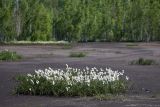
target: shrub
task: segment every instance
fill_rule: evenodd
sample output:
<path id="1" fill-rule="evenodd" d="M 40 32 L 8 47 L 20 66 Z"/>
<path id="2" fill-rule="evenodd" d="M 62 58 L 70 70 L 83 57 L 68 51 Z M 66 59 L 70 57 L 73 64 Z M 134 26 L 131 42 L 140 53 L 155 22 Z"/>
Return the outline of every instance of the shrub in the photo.
<path id="1" fill-rule="evenodd" d="M 0 60 L 9 61 L 13 61 L 18 60 L 22 58 L 23 57 L 19 55 L 15 52 L 12 52 L 7 50 L 3 50 L 5 51 L 0 52 Z"/>
<path id="2" fill-rule="evenodd" d="M 64 45 L 63 45 L 61 49 L 71 49 L 72 47 L 72 45 L 68 44 Z"/>
<path id="3" fill-rule="evenodd" d="M 125 46 L 130 47 L 134 47 L 139 45 L 134 43 L 133 43 L 129 43 Z"/>
<path id="4" fill-rule="evenodd" d="M 157 63 L 153 60 L 149 59 L 140 58 L 137 60 L 135 60 L 130 63 L 133 65 L 153 65 Z"/>
<path id="5" fill-rule="evenodd" d="M 36 70 L 34 74 L 30 74 L 19 76 L 17 78 L 18 84 L 16 88 L 16 93 L 19 94 L 41 95 L 45 95 L 62 96 L 92 96 L 105 94 L 109 93 L 113 94 L 122 93 L 126 91 L 127 87 L 126 80 L 128 80 L 128 79 L 127 75 L 125 78 L 124 74 L 124 70 L 123 72 L 113 71 L 112 70 L 107 68 L 104 70 L 105 69 L 89 68 L 87 67 L 83 69 L 72 68 L 67 65 L 66 70 L 56 69 L 55 70 L 51 68 L 43 70 Z"/>
<path id="6" fill-rule="evenodd" d="M 72 52 L 71 54 L 70 52 L 70 57 L 76 57 L 80 58 L 81 57 L 85 57 L 86 55 L 86 53 L 82 52 Z"/>

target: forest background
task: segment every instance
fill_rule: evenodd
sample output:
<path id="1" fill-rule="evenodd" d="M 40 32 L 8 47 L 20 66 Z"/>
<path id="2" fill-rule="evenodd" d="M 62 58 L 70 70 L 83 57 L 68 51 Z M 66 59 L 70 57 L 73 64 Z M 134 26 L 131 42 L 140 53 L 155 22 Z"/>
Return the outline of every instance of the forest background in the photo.
<path id="1" fill-rule="evenodd" d="M 0 41 L 18 41 L 22 40 L 27 41 L 58 41 L 62 40 L 71 42 L 78 41 L 113 41 L 156 41 L 160 40 L 160 0 L 0 0 Z"/>

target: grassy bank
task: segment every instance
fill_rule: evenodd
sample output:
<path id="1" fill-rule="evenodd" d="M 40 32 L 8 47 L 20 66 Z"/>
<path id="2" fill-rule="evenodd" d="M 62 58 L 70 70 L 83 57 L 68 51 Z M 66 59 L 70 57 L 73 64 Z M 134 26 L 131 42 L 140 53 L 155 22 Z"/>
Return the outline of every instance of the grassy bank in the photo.
<path id="1" fill-rule="evenodd" d="M 3 45 L 70 45 L 70 43 L 66 41 L 11 41 L 9 42 L 1 42 L 0 44 Z"/>

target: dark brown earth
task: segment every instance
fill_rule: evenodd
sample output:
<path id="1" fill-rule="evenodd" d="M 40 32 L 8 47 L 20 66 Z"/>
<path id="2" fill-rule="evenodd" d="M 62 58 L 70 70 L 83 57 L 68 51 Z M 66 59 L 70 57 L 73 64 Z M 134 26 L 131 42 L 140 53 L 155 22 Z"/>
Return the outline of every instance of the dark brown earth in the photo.
<path id="1" fill-rule="evenodd" d="M 160 47 L 160 43 L 134 43 L 139 46 L 128 46 L 128 43 L 85 43 L 83 44 L 76 44 L 70 49 L 64 49 L 64 47 L 58 46 L 25 46 L 0 46 L 0 51 L 7 49 L 14 51 L 24 56 L 24 59 L 14 62 L 0 62 L 0 107 L 160 107 Z M 93 98 L 70 98 L 58 97 L 36 96 L 26 96 L 18 95 L 20 96 L 14 94 L 14 88 L 16 85 L 14 78 L 16 75 L 29 73 L 33 73 L 35 69 L 43 69 L 48 67 L 57 68 L 64 68 L 66 63 L 67 64 L 71 65 L 69 66 L 81 68 L 87 66 L 92 67 L 96 66 L 97 67 L 110 67 L 115 70 L 125 70 L 125 74 L 129 76 L 132 85 L 126 94 L 124 100 L 112 100 L 100 101 Z M 155 65 L 148 66 L 130 65 L 130 61 L 140 58 L 141 57 L 148 58 L 156 60 L 159 64 Z M 81 58 L 72 58 L 68 57 L 71 52 L 82 52 L 87 52 L 87 57 Z"/>

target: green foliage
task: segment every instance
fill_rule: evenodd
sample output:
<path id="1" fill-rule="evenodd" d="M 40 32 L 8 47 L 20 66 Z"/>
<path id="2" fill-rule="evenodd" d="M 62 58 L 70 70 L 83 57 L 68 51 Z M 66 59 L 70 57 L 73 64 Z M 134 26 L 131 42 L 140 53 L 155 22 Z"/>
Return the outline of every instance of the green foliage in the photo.
<path id="1" fill-rule="evenodd" d="M 102 94 L 104 95 L 108 93 L 115 94 L 120 93 L 124 93 L 126 89 L 125 82 L 121 81 L 122 82 L 118 81 L 112 82 L 109 84 L 105 84 L 105 85 L 98 81 L 92 81 L 91 85 L 89 87 L 88 85 L 84 83 L 85 84 L 74 84 L 70 89 L 70 91 L 67 91 L 66 87 L 68 86 L 66 81 L 56 81 L 55 85 L 53 87 L 53 83 L 49 81 L 48 81 L 44 78 L 39 78 L 37 77 L 33 78 L 25 76 L 20 76 L 16 78 L 19 82 L 19 84 L 17 88 L 16 87 L 16 92 L 17 94 L 34 95 L 41 95 L 58 96 L 93 96 Z M 36 81 L 39 81 L 39 84 L 33 84 L 31 81 L 28 81 L 31 79 L 36 83 Z"/>
<path id="2" fill-rule="evenodd" d="M 75 57 L 79 58 L 87 56 L 86 55 L 86 53 L 82 52 L 71 52 L 70 55 L 70 57 Z"/>
<path id="3" fill-rule="evenodd" d="M 159 28 L 160 24 L 160 10 L 159 8 L 160 4 L 159 0 L 98 0 L 44 0 L 46 1 L 40 0 L 17 0 L 18 2 L 11 0 L 0 0 L 0 41 L 21 40 L 41 41 L 56 40 L 63 40 L 71 42 L 78 41 L 139 41 L 151 41 L 160 40 L 160 35 L 159 37 L 160 32 Z"/>
<path id="4" fill-rule="evenodd" d="M 115 95 L 126 92 L 127 87 L 127 80 L 129 79 L 125 79 L 122 77 L 124 73 L 118 73 L 111 70 L 106 73 L 107 71 L 97 73 L 97 71 L 95 71 L 95 67 L 90 71 L 89 72 L 90 68 L 87 68 L 82 70 L 75 68 L 71 68 L 67 66 L 66 70 L 64 70 L 64 71 L 60 69 L 56 70 L 51 69 L 51 68 L 43 70 L 36 70 L 34 74 L 32 75 L 30 74 L 18 76 L 16 79 L 18 82 L 18 84 L 15 90 L 17 94 L 41 95 L 58 96 L 94 96 L 98 95 L 115 94 Z M 87 71 L 84 70 L 89 70 Z"/>
<path id="5" fill-rule="evenodd" d="M 130 47 L 134 47 L 139 45 L 135 43 L 134 43 L 129 43 L 125 46 Z"/>
<path id="6" fill-rule="evenodd" d="M 137 60 L 135 60 L 130 63 L 133 65 L 153 65 L 157 63 L 153 60 L 149 59 L 140 58 Z"/>
<path id="7" fill-rule="evenodd" d="M 2 51 L 1 53 L 0 51 L 0 60 L 5 61 L 14 61 L 18 60 L 22 58 L 23 57 L 19 55 L 15 52 L 6 51 Z"/>
<path id="8" fill-rule="evenodd" d="M 71 49 L 72 47 L 72 45 L 68 44 L 64 45 L 63 44 L 62 49 Z"/>
<path id="9" fill-rule="evenodd" d="M 35 41 L 47 41 L 53 39 L 51 38 L 52 32 L 52 18 L 53 16 L 51 11 L 46 8 L 45 8 L 43 4 L 35 4 L 35 6 L 33 10 L 27 10 L 29 11 L 26 15 L 30 14 L 29 15 L 28 17 L 27 15 L 27 19 L 25 23 L 23 31 L 24 35 L 21 35 L 20 39 Z"/>
<path id="10" fill-rule="evenodd" d="M 14 20 L 12 14 L 13 9 L 12 4 L 13 4 L 13 0 L 7 0 L 3 1 L 5 0 L 0 0 L 0 41 L 7 41 L 14 40 L 16 38 L 15 35 L 16 32 L 14 28 Z"/>

